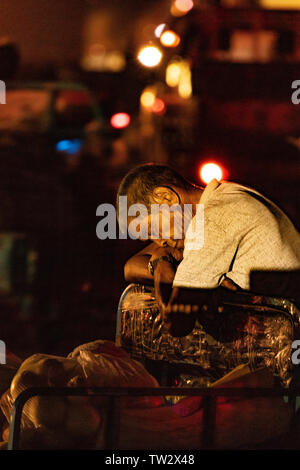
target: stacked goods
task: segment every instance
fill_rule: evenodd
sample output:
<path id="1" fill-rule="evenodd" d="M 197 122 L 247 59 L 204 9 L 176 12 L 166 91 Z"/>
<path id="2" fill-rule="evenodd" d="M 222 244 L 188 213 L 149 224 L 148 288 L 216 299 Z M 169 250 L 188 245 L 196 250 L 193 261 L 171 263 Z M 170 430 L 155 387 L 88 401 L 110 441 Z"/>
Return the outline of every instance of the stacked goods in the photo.
<path id="1" fill-rule="evenodd" d="M 158 383 L 144 368 L 141 364 L 131 359 L 126 352 L 115 346 L 112 342 L 100 340 L 77 347 L 67 358 L 43 354 L 36 354 L 28 358 L 22 363 L 12 381 L 9 390 L 2 396 L 1 407 L 8 423 L 13 402 L 22 391 L 34 387 L 140 387 L 158 387 Z M 69 396 L 36 396 L 29 399 L 24 406 L 22 417 L 22 448 L 37 449 L 43 448 L 58 449 L 91 448 L 100 448 L 103 444 L 103 423 L 106 418 L 107 402 L 106 397 L 99 397 L 83 396 L 79 397 Z M 159 397 L 152 400 L 143 398 L 125 398 L 121 400 L 121 407 L 151 407 L 163 403 Z M 7 428 L 2 439 L 7 439 Z"/>
<path id="2" fill-rule="evenodd" d="M 65 358 L 40 354 L 33 355 L 22 363 L 12 381 L 9 390 L 2 396 L 1 407 L 8 423 L 13 402 L 22 391 L 28 388 L 37 386 L 60 387 L 159 387 L 158 383 L 140 363 L 130 358 L 125 351 L 109 341 L 96 341 L 78 347 Z M 105 430 L 113 424 L 109 421 L 107 397 L 75 396 L 56 396 L 52 397 L 38 396 L 30 399 L 24 407 L 21 426 L 21 448 L 33 450 L 44 449 L 104 449 L 106 444 Z M 170 404 L 162 397 L 121 397 L 120 417 L 120 428 L 118 448 L 127 450 L 150 449 L 205 449 L 202 437 L 205 433 L 203 409 L 203 400 L 198 397 L 183 398 L 174 405 Z M 268 439 L 276 439 L 289 431 L 292 420 L 292 410 L 282 397 L 265 398 L 219 397 L 216 404 L 215 434 L 210 445 L 217 449 L 249 447 L 259 445 Z M 265 368 L 252 372 L 248 365 L 243 365 L 236 368 L 222 379 L 212 383 L 210 387 L 274 387 L 274 378 L 269 369 Z M 7 431 L 3 438 L 7 441 Z M 5 449 L 4 442 L 0 448 Z"/>

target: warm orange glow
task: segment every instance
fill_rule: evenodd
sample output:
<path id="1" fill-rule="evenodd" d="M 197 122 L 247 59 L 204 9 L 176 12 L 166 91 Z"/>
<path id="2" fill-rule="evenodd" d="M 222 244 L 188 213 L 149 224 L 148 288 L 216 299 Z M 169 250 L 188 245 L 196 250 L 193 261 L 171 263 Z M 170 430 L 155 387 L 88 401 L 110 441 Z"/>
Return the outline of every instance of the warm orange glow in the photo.
<path id="1" fill-rule="evenodd" d="M 164 31 L 160 37 L 161 44 L 166 47 L 176 47 L 178 46 L 180 42 L 180 38 L 178 34 L 173 31 L 169 30 L 165 31 Z"/>
<path id="2" fill-rule="evenodd" d="M 186 15 L 189 11 L 193 8 L 194 4 L 192 0 L 175 0 L 172 4 L 170 11 L 172 15 L 178 17 Z"/>
<path id="3" fill-rule="evenodd" d="M 157 114 L 163 114 L 165 110 L 166 109 L 165 104 L 163 100 L 159 98 L 156 98 L 153 104 L 152 108 L 152 112 L 156 113 Z"/>
<path id="4" fill-rule="evenodd" d="M 110 120 L 111 126 L 118 129 L 124 128 L 128 126 L 130 122 L 130 118 L 129 114 L 125 113 L 117 113 L 113 115 Z"/>
<path id="5" fill-rule="evenodd" d="M 260 0 L 260 6 L 264 8 L 277 9 L 300 9 L 300 0 Z"/>
<path id="6" fill-rule="evenodd" d="M 221 166 L 215 163 L 207 163 L 203 165 L 202 165 L 199 170 L 199 175 L 202 181 L 207 184 L 214 179 L 217 179 L 218 181 L 222 180 L 223 176 L 223 171 Z"/>
<path id="7" fill-rule="evenodd" d="M 189 11 L 193 8 L 194 5 L 193 0 L 175 0 L 174 4 L 177 9 L 182 12 L 186 12 L 185 13 Z"/>

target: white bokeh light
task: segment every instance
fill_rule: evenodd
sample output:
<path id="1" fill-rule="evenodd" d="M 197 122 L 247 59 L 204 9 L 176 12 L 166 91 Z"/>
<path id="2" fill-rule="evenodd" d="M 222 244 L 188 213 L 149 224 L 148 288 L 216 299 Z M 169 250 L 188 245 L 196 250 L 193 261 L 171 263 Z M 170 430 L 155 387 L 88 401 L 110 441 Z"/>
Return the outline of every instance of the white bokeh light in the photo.
<path id="1" fill-rule="evenodd" d="M 142 63 L 141 64 L 147 67 L 153 67 L 157 66 L 160 62 L 162 58 L 162 53 L 157 47 L 153 46 L 147 46 L 143 48 L 139 52 L 138 56 L 138 60 Z"/>
<path id="2" fill-rule="evenodd" d="M 214 163 L 207 163 L 202 166 L 201 166 L 199 174 L 202 181 L 207 184 L 214 179 L 217 179 L 219 182 L 223 177 L 223 172 L 221 166 L 218 165 Z"/>

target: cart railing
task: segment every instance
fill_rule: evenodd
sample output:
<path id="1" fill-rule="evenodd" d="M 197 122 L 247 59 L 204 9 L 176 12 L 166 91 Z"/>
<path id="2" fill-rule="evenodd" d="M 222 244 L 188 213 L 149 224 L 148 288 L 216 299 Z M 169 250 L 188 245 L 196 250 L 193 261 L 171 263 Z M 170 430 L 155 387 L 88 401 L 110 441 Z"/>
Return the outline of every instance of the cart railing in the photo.
<path id="1" fill-rule="evenodd" d="M 276 397 L 284 397 L 295 413 L 296 411 L 296 398 L 300 396 L 300 387 L 290 389 L 280 388 L 256 388 L 252 387 L 248 388 L 181 388 L 169 387 L 147 388 L 121 387 L 64 387 L 60 388 L 46 387 L 29 388 L 20 393 L 13 404 L 10 421 L 9 432 L 8 450 L 18 450 L 20 446 L 21 422 L 23 408 L 28 400 L 35 396 L 100 396 L 108 398 L 108 418 L 106 422 L 104 449 L 114 450 L 118 448 L 120 428 L 120 398 L 124 397 L 145 396 L 143 397 L 156 396 L 203 396 L 203 401 L 202 405 L 203 413 L 203 423 L 201 439 L 202 448 L 207 449 L 213 447 L 216 420 L 216 401 L 218 397 L 237 397 L 241 398 Z"/>

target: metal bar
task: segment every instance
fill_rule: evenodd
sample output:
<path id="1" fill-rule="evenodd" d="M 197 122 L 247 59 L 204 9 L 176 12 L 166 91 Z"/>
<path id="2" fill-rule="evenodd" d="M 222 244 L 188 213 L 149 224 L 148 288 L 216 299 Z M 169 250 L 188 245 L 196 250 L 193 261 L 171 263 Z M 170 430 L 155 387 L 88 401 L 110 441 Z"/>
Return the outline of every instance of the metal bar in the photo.
<path id="1" fill-rule="evenodd" d="M 174 396 L 179 395 L 196 396 L 221 396 L 225 397 L 230 396 L 238 397 L 287 396 L 300 396 L 300 387 L 296 387 L 292 389 L 281 388 L 249 387 L 237 388 L 239 387 L 205 387 L 201 388 L 179 387 L 170 387 L 82 387 L 31 387 L 20 393 L 16 399 L 15 403 L 25 400 L 37 395 L 46 396 L 109 396 L 148 396 L 172 395 Z"/>
<path id="2" fill-rule="evenodd" d="M 24 405 L 22 404 L 18 406 L 14 405 L 11 413 L 9 429 L 8 450 L 13 450 L 18 449 L 19 439 L 20 441 L 21 424 L 21 420 L 23 407 Z"/>
<path id="3" fill-rule="evenodd" d="M 212 396 L 204 396 L 203 399 L 203 418 L 202 441 L 202 447 L 205 449 L 209 449 L 213 447 L 216 423 L 216 397 Z"/>
<path id="4" fill-rule="evenodd" d="M 104 438 L 106 443 L 105 448 L 111 450 L 115 450 L 118 448 L 120 425 L 120 397 L 112 395 L 109 400 L 108 411 L 106 419 L 107 420 L 106 425 L 106 430 Z"/>
<path id="5" fill-rule="evenodd" d="M 176 396 L 180 393 L 181 396 L 199 396 L 215 398 L 219 396 L 226 397 L 252 398 L 257 397 L 278 397 L 282 396 L 292 398 L 300 395 L 300 386 L 291 390 L 284 389 L 258 388 L 179 388 L 169 387 L 147 388 L 121 387 L 64 387 L 60 388 L 48 387 L 40 387 L 38 388 L 30 388 L 20 393 L 13 404 L 10 422 L 10 430 L 9 435 L 8 450 L 17 450 L 19 445 L 22 412 L 25 404 L 31 397 L 36 396 L 105 396 L 109 397 L 144 396 Z M 205 406 L 211 406 L 211 416 L 213 416 L 213 411 L 212 402 L 208 402 Z M 116 445 L 115 437 L 110 437 L 112 445 Z M 119 419 L 119 413 L 117 410 L 113 421 Z M 211 430 L 207 432 L 210 434 Z"/>

